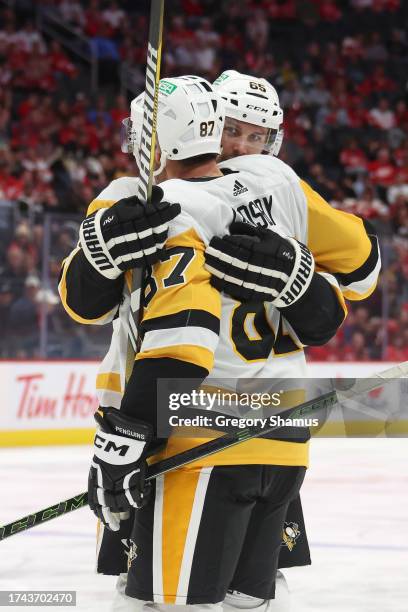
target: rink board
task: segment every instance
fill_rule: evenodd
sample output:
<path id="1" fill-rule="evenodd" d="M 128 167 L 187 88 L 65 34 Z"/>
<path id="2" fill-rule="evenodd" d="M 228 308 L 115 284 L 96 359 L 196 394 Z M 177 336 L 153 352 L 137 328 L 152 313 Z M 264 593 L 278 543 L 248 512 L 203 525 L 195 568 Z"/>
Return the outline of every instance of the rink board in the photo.
<path id="1" fill-rule="evenodd" d="M 89 443 L 93 440 L 94 426 L 93 414 L 98 405 L 95 389 L 95 385 L 98 363 L 89 361 L 0 361 L 0 372 L 1 395 L 0 404 L 0 447 Z M 310 376 L 318 378 L 329 377 L 365 377 L 392 366 L 391 363 L 368 362 L 362 363 L 316 363 L 309 365 Z M 337 434 L 333 429 L 328 434 Z"/>

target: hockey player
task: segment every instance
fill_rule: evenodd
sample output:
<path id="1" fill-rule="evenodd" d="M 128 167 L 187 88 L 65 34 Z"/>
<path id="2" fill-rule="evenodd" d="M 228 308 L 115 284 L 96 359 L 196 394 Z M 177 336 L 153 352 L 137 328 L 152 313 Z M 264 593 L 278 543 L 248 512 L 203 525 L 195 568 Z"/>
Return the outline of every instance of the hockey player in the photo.
<path id="1" fill-rule="evenodd" d="M 282 127 L 283 115 L 275 89 L 264 79 L 239 74 L 235 71 L 226 71 L 216 80 L 215 86 L 226 102 L 226 123 L 224 129 L 222 143 L 222 159 L 227 160 L 240 155 L 263 154 L 278 155 L 283 136 Z M 325 267 L 329 272 L 333 264 L 334 270 L 341 274 L 342 287 L 349 299 L 362 299 L 374 289 L 379 268 L 378 245 L 372 229 L 347 215 L 338 215 L 328 207 L 318 195 L 309 189 L 309 194 L 314 196 L 323 217 L 333 212 L 332 227 L 343 242 L 343 250 L 349 263 L 355 267 L 348 270 L 354 274 L 344 275 L 344 263 L 339 260 L 327 260 Z M 310 555 L 305 530 L 300 498 L 296 498 L 290 505 L 284 531 L 283 542 L 279 559 L 279 567 L 310 564 Z M 208 268 L 215 274 L 223 275 L 225 263 L 219 261 L 214 263 L 217 258 L 230 255 L 231 261 L 231 249 L 235 239 L 229 237 L 225 239 L 226 252 L 209 250 L 208 260 L 212 266 Z M 228 269 L 229 283 L 219 281 L 216 286 L 242 299 L 261 299 L 262 295 L 256 295 L 254 291 L 246 292 L 231 284 L 231 268 Z M 248 210 L 241 206 L 241 211 L 249 222 L 265 227 L 265 217 L 259 209 L 260 201 L 255 200 L 249 204 L 252 214 L 252 219 Z M 275 161 L 275 172 L 282 168 L 282 177 L 290 170 L 281 162 Z M 235 272 L 242 275 L 234 281 L 245 282 L 242 273 L 245 266 Z M 137 126 L 137 101 L 134 106 L 133 121 Z M 234 193 L 236 197 L 242 187 L 238 182 Z M 365 264 L 360 271 L 362 258 L 368 252 Z M 251 160 L 247 159 L 247 168 L 251 168 Z M 354 278 L 355 282 L 352 288 L 348 287 Z M 225 170 L 232 165 L 222 164 Z"/>
<path id="2" fill-rule="evenodd" d="M 283 111 L 280 106 L 278 94 L 273 86 L 264 79 L 242 74 L 234 70 L 223 71 L 214 83 L 214 87 L 224 99 L 226 110 L 226 116 L 222 142 L 222 151 L 219 161 L 225 161 L 243 155 L 253 155 L 266 154 L 278 156 L 283 140 Z M 300 497 L 298 496 L 290 503 L 284 525 L 282 541 L 278 564 L 279 568 L 307 565 L 311 562 L 310 553 Z M 278 570 L 277 575 L 277 588 L 281 597 L 285 598 L 288 589 L 284 575 Z M 259 224 L 261 216 L 250 221 Z M 227 291 L 227 286 L 219 287 Z"/>
<path id="3" fill-rule="evenodd" d="M 313 217 L 322 216 L 322 229 L 327 223 L 327 234 L 313 237 L 310 232 L 308 245 L 314 254 L 324 249 L 327 254 L 321 268 L 335 274 L 340 282 L 341 289 L 348 299 L 357 300 L 367 297 L 375 288 L 380 266 L 378 243 L 372 227 L 368 224 L 344 214 L 331 213 L 329 205 L 304 182 L 297 178 L 285 163 L 273 158 L 279 154 L 283 138 L 283 114 L 275 88 L 265 79 L 242 74 L 234 70 L 226 70 L 216 80 L 213 85 L 223 98 L 226 105 L 226 118 L 222 142 L 221 168 L 225 170 L 246 168 L 258 173 L 260 180 L 269 167 L 281 174 L 283 180 L 296 180 L 304 194 L 307 205 L 304 211 L 304 222 L 310 226 Z M 225 268 L 225 257 L 229 262 L 233 257 L 242 258 L 243 254 L 240 239 L 228 236 L 222 241 L 217 239 L 208 251 L 209 270 L 218 278 L 214 285 L 239 299 L 262 299 L 253 288 L 246 290 L 242 288 L 247 280 L 248 258 L 240 268 Z M 283 541 L 279 561 L 279 568 L 310 564 L 310 556 L 300 496 L 291 502 L 285 522 Z M 269 226 L 273 219 L 273 204 L 259 198 L 238 207 L 248 222 L 261 227 Z M 234 161 L 235 157 L 259 154 L 272 156 L 267 160 L 244 158 Z M 281 583 L 284 579 L 279 571 L 278 578 Z M 236 194 L 238 198 L 240 189 L 237 184 Z M 339 250 L 343 251 L 343 257 L 339 257 Z M 225 280 L 226 272 L 229 280 Z"/>
<path id="4" fill-rule="evenodd" d="M 215 377 L 276 377 L 293 370 L 298 377 L 304 370 L 303 342 L 289 323 L 299 301 L 317 293 L 326 304 L 325 316 L 316 329 L 313 311 L 301 326 L 300 337 L 332 334 L 344 318 L 344 306 L 334 279 L 314 272 L 315 261 L 309 250 L 287 235 L 306 241 L 307 236 L 299 218 L 304 202 L 289 180 L 282 186 L 273 171 L 262 186 L 266 194 L 273 193 L 275 232 L 264 232 L 262 239 L 269 242 L 264 262 L 269 269 L 280 270 L 278 277 L 259 276 L 268 288 L 268 305 L 242 305 L 211 288 L 209 272 L 205 272 L 203 253 L 213 234 L 225 235 L 233 219 L 235 181 L 239 181 L 247 198 L 259 193 L 259 178 L 241 170 L 223 176 L 215 164 L 222 128 L 222 115 L 218 101 L 205 81 L 191 78 L 169 79 L 161 86 L 158 138 L 170 180 L 162 184 L 166 200 L 181 203 L 182 212 L 173 222 L 166 245 L 166 258 L 153 266 L 148 304 L 143 317 L 143 343 L 119 413 L 124 371 L 124 333 L 127 317 L 128 289 L 122 275 L 107 277 L 105 265 L 121 265 L 127 256 L 112 250 L 126 241 L 119 238 L 129 232 L 115 210 L 123 206 L 123 199 L 135 192 L 133 179 L 115 181 L 91 205 L 81 231 L 81 248 L 65 262 L 59 289 L 64 303 L 73 317 L 89 323 L 115 319 L 113 343 L 98 378 L 101 402 L 100 431 L 95 439 L 95 456 L 90 481 L 90 503 L 103 522 L 115 530 L 119 526 L 117 513 L 144 503 L 143 475 L 145 458 L 155 427 L 156 381 L 162 370 L 169 376 L 204 379 L 211 370 Z M 286 505 L 299 487 L 307 460 L 307 442 L 258 440 L 245 443 L 191 469 L 180 470 L 157 480 L 150 502 L 138 512 L 129 554 L 130 566 L 127 594 L 135 598 L 134 609 L 140 609 L 143 601 L 219 606 L 229 588 L 263 599 L 256 603 L 248 597 L 247 607 L 273 608 L 274 577 Z M 165 454 L 170 455 L 201 441 L 170 437 Z M 92 288 L 96 273 L 104 277 L 104 299 L 87 289 L 88 278 Z M 271 522 L 266 538 L 260 528 L 263 509 Z M 302 289 L 286 303 L 295 278 Z M 114 457 L 119 444 L 132 459 Z M 253 338 L 244 324 L 251 319 L 257 333 Z M 213 525 L 211 516 L 218 516 L 218 525 Z M 212 532 L 221 536 L 209 541 Z M 280 310 L 286 309 L 284 324 Z M 82 291 L 75 289 L 80 278 Z M 226 497 L 215 492 L 230 491 Z M 95 251 L 104 256 L 96 261 Z"/>
<path id="5" fill-rule="evenodd" d="M 319 263 L 319 269 L 335 276 L 344 297 L 350 300 L 362 300 L 369 296 L 375 289 L 381 264 L 378 242 L 374 229 L 367 221 L 333 208 L 286 164 L 277 158 L 283 139 L 282 123 L 283 114 L 276 91 L 265 79 L 259 79 L 230 70 L 223 72 L 214 83 L 214 87 L 224 100 L 226 107 L 226 121 L 222 143 L 222 151 L 220 167 L 223 171 L 237 172 L 243 169 L 252 171 L 261 180 L 271 172 L 280 173 L 282 182 L 290 181 L 303 200 L 302 223 L 305 229 L 306 243 Z M 275 222 L 273 216 L 274 202 L 258 196 L 252 201 L 241 204 L 240 199 L 249 200 L 237 185 L 235 200 L 237 209 L 248 223 L 263 228 L 273 228 Z M 256 291 L 240 291 L 241 299 L 258 298 Z M 241 285 L 245 278 L 234 267 L 237 282 Z M 222 277 L 222 270 L 217 274 L 217 263 L 212 274 Z M 225 243 L 234 244 L 234 238 L 227 238 Z M 220 288 L 227 290 L 225 282 Z M 212 261 L 218 261 L 217 255 Z M 231 283 L 230 289 L 237 283 Z"/>

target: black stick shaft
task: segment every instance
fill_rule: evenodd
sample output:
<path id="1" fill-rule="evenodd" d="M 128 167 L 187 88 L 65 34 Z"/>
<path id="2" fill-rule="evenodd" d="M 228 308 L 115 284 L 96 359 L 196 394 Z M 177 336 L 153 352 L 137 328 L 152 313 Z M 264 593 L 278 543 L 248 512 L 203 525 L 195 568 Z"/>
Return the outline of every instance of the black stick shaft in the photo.
<path id="1" fill-rule="evenodd" d="M 143 118 L 139 151 L 140 171 L 138 195 L 143 200 L 150 202 L 152 193 L 155 153 L 158 106 L 158 92 L 160 76 L 164 11 L 164 0 L 150 0 L 150 19 L 147 52 Z M 125 377 L 126 385 L 128 384 L 133 368 L 140 341 L 138 327 L 142 314 L 141 301 L 144 273 L 143 269 L 133 269 L 131 287 L 131 303 L 129 315 L 129 322 Z"/>

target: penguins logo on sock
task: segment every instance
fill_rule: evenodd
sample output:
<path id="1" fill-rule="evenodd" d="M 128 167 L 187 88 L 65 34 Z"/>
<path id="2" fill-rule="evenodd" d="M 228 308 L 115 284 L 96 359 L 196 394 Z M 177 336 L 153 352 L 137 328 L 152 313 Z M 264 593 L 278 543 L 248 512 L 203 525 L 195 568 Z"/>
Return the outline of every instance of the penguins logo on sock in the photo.
<path id="1" fill-rule="evenodd" d="M 124 544 L 125 548 L 125 553 L 127 557 L 127 568 L 129 572 L 132 563 L 135 559 L 137 556 L 137 546 L 133 540 L 129 539 L 122 539 L 122 543 Z"/>
<path id="2" fill-rule="evenodd" d="M 289 551 L 292 551 L 296 544 L 296 540 L 298 539 L 301 534 L 298 524 L 293 522 L 287 523 L 285 521 L 284 526 L 282 533 L 282 546 L 286 545 Z"/>

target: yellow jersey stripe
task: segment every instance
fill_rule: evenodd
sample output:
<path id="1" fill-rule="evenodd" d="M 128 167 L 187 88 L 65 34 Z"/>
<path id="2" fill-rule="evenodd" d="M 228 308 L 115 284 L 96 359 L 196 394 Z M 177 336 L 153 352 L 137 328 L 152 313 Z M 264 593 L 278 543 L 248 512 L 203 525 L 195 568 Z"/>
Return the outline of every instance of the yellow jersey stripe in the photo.
<path id="1" fill-rule="evenodd" d="M 120 373 L 110 372 L 108 373 L 98 373 L 96 380 L 96 389 L 104 389 L 121 393 L 123 392 L 121 382 Z"/>
<path id="2" fill-rule="evenodd" d="M 163 575 L 163 593 L 170 594 L 164 597 L 165 603 L 175 604 L 181 568 L 191 514 L 200 473 L 178 470 L 164 475 L 164 490 L 162 526 L 162 553 Z M 181 496 L 180 491 L 184 492 Z"/>
<path id="3" fill-rule="evenodd" d="M 94 213 L 98 210 L 102 208 L 109 208 L 114 204 L 116 203 L 116 200 L 103 200 L 96 199 L 92 201 L 88 207 L 86 216 L 88 216 Z"/>
<path id="4" fill-rule="evenodd" d="M 170 278 L 179 257 L 172 257 L 167 261 L 159 262 L 153 266 L 152 275 L 157 286 L 157 290 L 149 304 L 144 310 L 143 321 L 162 316 L 178 313 L 185 310 L 204 310 L 220 319 L 221 315 L 221 300 L 219 292 L 210 285 L 210 274 L 204 267 L 204 244 L 193 228 L 168 240 L 166 244 L 166 250 L 174 246 L 189 247 L 195 249 L 195 256 L 183 273 L 186 282 L 166 287 L 165 281 Z"/>
<path id="5" fill-rule="evenodd" d="M 304 181 L 299 181 L 306 198 L 308 214 L 308 246 L 314 255 L 316 263 L 320 268 L 330 272 L 347 274 L 356 270 L 367 260 L 371 251 L 371 242 L 365 230 L 363 221 L 354 215 L 332 208 L 327 202 Z"/>

